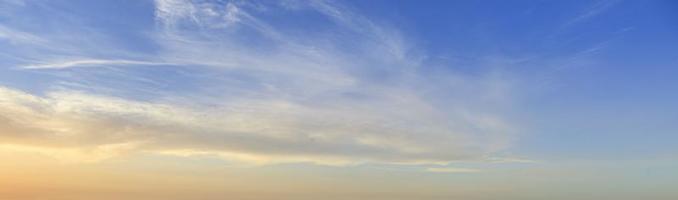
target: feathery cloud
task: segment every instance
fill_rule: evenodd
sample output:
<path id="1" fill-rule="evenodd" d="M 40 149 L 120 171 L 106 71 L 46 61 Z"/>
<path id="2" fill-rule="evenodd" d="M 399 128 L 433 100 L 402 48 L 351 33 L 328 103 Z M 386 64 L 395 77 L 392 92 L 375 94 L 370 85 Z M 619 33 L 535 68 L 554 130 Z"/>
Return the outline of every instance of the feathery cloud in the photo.
<path id="1" fill-rule="evenodd" d="M 60 49 L 58 55 L 41 60 L 30 54 L 34 64 L 21 64 L 26 70 L 76 68 L 60 79 L 62 85 L 49 89 L 45 96 L 7 88 L 0 89 L 1 136 L 6 145 L 20 146 L 24 149 L 51 148 L 80 152 L 99 152 L 92 156 L 98 158 L 131 153 L 153 153 L 179 156 L 208 155 L 254 163 L 305 162 L 336 165 L 369 162 L 414 164 L 440 164 L 461 160 L 481 160 L 510 145 L 514 127 L 501 111 L 511 103 L 511 82 L 495 74 L 469 76 L 449 71 L 432 73 L 427 71 L 422 59 L 397 30 L 374 22 L 336 3 L 323 1 L 303 2 L 293 9 L 283 5 L 254 2 L 221 2 L 178 0 L 156 0 L 155 5 L 156 30 L 147 38 L 158 46 L 154 53 L 133 56 L 143 59 L 127 59 L 130 53 L 105 41 L 100 43 L 102 49 L 113 49 L 102 55 L 91 55 L 83 50 Z M 317 31 L 287 27 L 271 22 L 271 9 L 277 9 L 276 13 L 309 12 L 328 22 L 327 29 Z M 168 73 L 138 73 L 148 65 L 165 65 L 178 71 L 170 75 L 184 87 L 190 83 L 191 89 L 179 91 L 172 85 L 159 87 L 146 84 L 166 81 Z M 108 82 L 106 70 L 95 66 L 118 66 L 115 83 L 130 82 L 123 87 Z M 130 98 L 130 94 L 106 93 L 107 89 L 154 96 L 147 99 Z M 162 91 L 143 94 L 137 91 Z M 101 33 L 101 38 L 114 37 Z M 79 85 L 80 89 L 72 89 L 71 85 Z M 100 59 L 71 59 L 75 57 Z M 332 34 L 339 29 L 343 34 Z"/>

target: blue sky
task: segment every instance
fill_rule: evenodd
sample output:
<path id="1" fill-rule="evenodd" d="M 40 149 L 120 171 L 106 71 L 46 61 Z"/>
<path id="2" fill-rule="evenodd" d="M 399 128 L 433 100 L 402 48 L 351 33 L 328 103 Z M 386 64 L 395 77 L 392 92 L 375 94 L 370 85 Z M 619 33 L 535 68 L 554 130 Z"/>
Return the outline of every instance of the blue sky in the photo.
<path id="1" fill-rule="evenodd" d="M 161 163 L 185 159 L 198 159 L 204 166 L 223 165 L 253 166 L 314 177 L 329 170 L 335 173 L 380 174 L 382 169 L 420 173 L 475 174 L 460 180 L 495 186 L 532 171 L 563 179 L 570 173 L 582 179 L 565 180 L 534 191 L 522 188 L 533 195 L 511 197 L 538 199 L 551 189 L 566 193 L 559 184 L 586 182 L 576 192 L 586 193 L 586 186 L 607 184 L 596 172 L 619 180 L 619 187 L 602 188 L 596 197 L 618 197 L 608 193 L 625 191 L 638 197 L 666 198 L 677 197 L 667 189 L 676 184 L 661 178 L 678 176 L 669 169 L 678 165 L 678 102 L 678 7 L 675 1 L 624 1 L 620 0 L 574 1 L 213 1 L 194 0 L 118 1 L 38 1 L 11 0 L 0 3 L 0 118 L 0 145 L 50 156 L 73 163 L 97 163 L 142 155 Z M 525 187 L 546 181 L 542 179 L 517 178 L 518 184 Z M 425 185 L 454 180 L 426 177 L 419 180 Z"/>

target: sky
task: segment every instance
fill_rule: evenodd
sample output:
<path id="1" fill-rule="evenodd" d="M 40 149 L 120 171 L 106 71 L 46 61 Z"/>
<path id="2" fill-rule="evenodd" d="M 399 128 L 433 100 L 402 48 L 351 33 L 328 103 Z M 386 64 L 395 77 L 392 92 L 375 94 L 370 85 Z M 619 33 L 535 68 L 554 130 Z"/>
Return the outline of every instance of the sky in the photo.
<path id="1" fill-rule="evenodd" d="M 463 200 L 678 199 L 678 82 L 678 2 L 666 0 L 531 1 L 401 1 L 381 0 L 359 1 L 290 0 L 270 1 L 186 0 L 6 0 L 0 2 L 0 200 L 49 200 L 185 200 L 192 199 L 295 200 L 314 199 L 347 200 Z"/>

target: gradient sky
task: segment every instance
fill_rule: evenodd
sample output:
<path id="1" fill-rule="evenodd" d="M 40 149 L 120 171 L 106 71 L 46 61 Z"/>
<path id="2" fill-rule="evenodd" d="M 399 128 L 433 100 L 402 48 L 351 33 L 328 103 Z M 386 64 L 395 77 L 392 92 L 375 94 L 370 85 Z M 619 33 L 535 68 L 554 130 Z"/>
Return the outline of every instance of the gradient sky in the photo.
<path id="1" fill-rule="evenodd" d="M 266 199 L 407 200 L 519 200 L 678 199 L 678 29 L 678 3 L 674 1 L 641 0 L 561 1 L 315 1 L 101 0 L 5 0 L 0 2 L 0 200 L 113 200 Z"/>

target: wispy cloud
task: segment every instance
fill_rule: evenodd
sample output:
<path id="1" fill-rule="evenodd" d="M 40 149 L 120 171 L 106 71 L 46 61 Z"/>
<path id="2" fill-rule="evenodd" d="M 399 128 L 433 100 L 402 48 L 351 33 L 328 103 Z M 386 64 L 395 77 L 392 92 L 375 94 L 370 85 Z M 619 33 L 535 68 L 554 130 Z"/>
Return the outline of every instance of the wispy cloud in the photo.
<path id="1" fill-rule="evenodd" d="M 147 39 L 158 47 L 153 53 L 135 55 L 106 40 L 94 43 L 109 51 L 93 53 L 84 49 L 60 49 L 46 58 L 30 55 L 32 62 L 20 66 L 27 69 L 50 69 L 79 68 L 59 80 L 70 84 L 52 88 L 44 96 L 9 88 L 0 88 L 0 118 L 6 119 L 0 126 L 2 139 L 11 145 L 72 149 L 100 149 L 104 147 L 120 145 L 127 147 L 120 151 L 96 151 L 115 155 L 145 152 L 179 156 L 208 155 L 254 163 L 307 162 L 338 165 L 365 162 L 438 164 L 461 160 L 480 160 L 509 146 L 515 126 L 500 109 L 511 104 L 511 81 L 496 73 L 470 76 L 451 71 L 432 73 L 425 70 L 421 58 L 398 30 L 377 23 L 334 2 L 317 1 L 303 2 L 293 9 L 281 5 L 256 2 L 220 2 L 177 0 L 156 0 L 155 7 L 156 27 Z M 303 12 L 314 13 L 328 22 L 326 32 L 287 27 L 271 22 L 277 13 Z M 143 73 L 143 66 L 170 64 L 178 70 L 169 75 L 181 85 L 146 88 L 145 84 L 168 81 L 167 73 Z M 107 87 L 114 91 L 152 91 L 153 98 L 142 100 L 124 95 L 105 93 Z M 102 66 L 122 66 L 114 72 L 121 73 L 112 84 Z M 72 86 L 93 87 L 89 90 L 74 90 Z M 101 32 L 101 39 L 114 37 Z M 87 36 L 83 35 L 85 41 L 98 41 Z M 192 87 L 177 93 L 179 87 Z M 97 153 L 97 158 L 107 158 Z M 144 82 L 133 85 L 139 79 Z M 135 95 L 150 95 L 146 92 Z"/>
<path id="2" fill-rule="evenodd" d="M 563 24 L 562 28 L 572 26 L 579 23 L 589 20 L 607 11 L 615 5 L 619 3 L 621 1 L 619 0 L 601 0 L 594 3 L 589 7 L 584 10 L 576 16 L 570 20 Z"/>
<path id="3" fill-rule="evenodd" d="M 447 167 L 443 168 L 427 168 L 428 173 L 429 172 L 440 173 L 476 173 L 481 172 L 481 170 L 472 168 L 460 168 Z"/>
<path id="4" fill-rule="evenodd" d="M 0 25 L 0 39 L 8 40 L 12 43 L 17 44 L 41 44 L 46 42 L 45 40 L 33 34 L 26 32 L 16 30 Z"/>
<path id="5" fill-rule="evenodd" d="M 136 65 L 172 65 L 172 63 L 150 62 L 145 61 L 125 60 L 106 60 L 90 59 L 85 60 L 76 60 L 72 61 L 51 63 L 20 66 L 20 68 L 27 69 L 60 69 L 78 67 L 85 67 L 106 66 L 113 66 Z"/>

